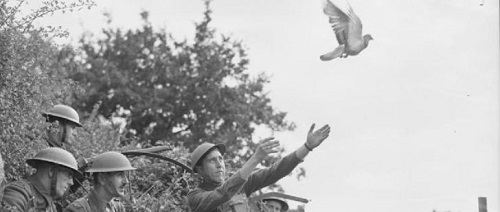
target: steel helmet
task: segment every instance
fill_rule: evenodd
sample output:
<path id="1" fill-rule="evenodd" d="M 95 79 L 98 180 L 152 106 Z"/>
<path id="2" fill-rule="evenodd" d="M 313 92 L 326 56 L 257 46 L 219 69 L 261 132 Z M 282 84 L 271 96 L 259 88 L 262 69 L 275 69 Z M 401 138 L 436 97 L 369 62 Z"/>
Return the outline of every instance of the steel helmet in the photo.
<path id="1" fill-rule="evenodd" d="M 202 159 L 204 155 L 214 148 L 218 148 L 219 151 L 223 156 L 225 152 L 225 146 L 222 144 L 203 143 L 195 149 L 191 155 L 191 167 L 194 172 L 196 172 L 195 167 L 201 158 Z"/>
<path id="2" fill-rule="evenodd" d="M 40 151 L 32 158 L 26 160 L 27 164 L 35 168 L 37 168 L 37 162 L 47 162 L 56 164 L 65 167 L 69 168 L 75 172 L 81 175 L 81 174 L 78 170 L 78 164 L 76 160 L 73 155 L 69 152 L 63 149 L 56 147 L 50 147 Z"/>
<path id="3" fill-rule="evenodd" d="M 77 112 L 71 107 L 66 105 L 58 104 L 53 107 L 48 111 L 50 112 L 42 112 L 42 115 L 47 118 L 48 117 L 52 116 L 53 117 L 61 118 L 72 122 L 76 124 L 78 127 L 82 127 L 82 126 L 79 121 L 79 116 Z"/>
<path id="4" fill-rule="evenodd" d="M 121 153 L 113 151 L 109 151 L 101 154 L 96 157 L 93 161 L 90 168 L 85 172 L 91 172 L 95 173 L 100 172 L 108 172 L 123 171 L 134 170 L 137 168 L 132 167 L 127 157 Z"/>
<path id="5" fill-rule="evenodd" d="M 282 207 L 282 211 L 287 211 L 289 207 L 287 203 L 283 198 L 277 197 L 268 197 L 261 200 L 264 202 L 269 201 L 270 201 L 270 200 L 279 202 L 280 203 Z"/>

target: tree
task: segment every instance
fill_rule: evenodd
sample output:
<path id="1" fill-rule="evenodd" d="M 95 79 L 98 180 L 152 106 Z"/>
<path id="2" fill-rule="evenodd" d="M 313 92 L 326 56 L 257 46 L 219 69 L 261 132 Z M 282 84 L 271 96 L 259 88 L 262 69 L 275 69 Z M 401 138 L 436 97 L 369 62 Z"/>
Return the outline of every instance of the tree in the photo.
<path id="1" fill-rule="evenodd" d="M 86 92 L 76 96 L 77 106 L 82 111 L 90 111 L 94 104 L 101 101 L 102 105 L 99 111 L 105 118 L 120 117 L 127 119 L 128 135 L 135 135 L 153 145 L 158 141 L 167 141 L 171 144 L 182 143 L 191 149 L 203 142 L 225 143 L 231 156 L 238 155 L 246 159 L 253 153 L 252 134 L 257 126 L 265 126 L 275 131 L 293 130 L 295 125 L 285 120 L 286 113 L 278 111 L 271 106 L 271 101 L 263 88 L 270 80 L 264 73 L 253 78 L 246 72 L 249 61 L 242 43 L 223 35 L 217 36 L 214 29 L 209 26 L 211 19 L 210 1 L 205 1 L 206 7 L 203 21 L 195 25 L 196 31 L 194 42 L 190 45 L 187 41 L 177 42 L 167 33 L 163 31 L 156 32 L 148 20 L 148 12 L 141 13 L 144 23 L 141 29 L 124 31 L 110 28 L 103 30 L 105 38 L 95 38 L 85 34 L 80 41 L 83 55 L 73 55 L 73 58 L 78 58 L 84 70 L 76 70 L 71 77 L 83 86 Z"/>
<path id="2" fill-rule="evenodd" d="M 15 1 L 0 1 L 0 8 L 0 146 L 1 154 L 4 155 L 6 176 L 8 180 L 18 179 L 26 175 L 29 171 L 24 161 L 27 156 L 31 155 L 44 146 L 44 122 L 40 112 L 56 103 L 64 103 L 69 104 L 71 100 L 71 94 L 77 90 L 77 85 L 67 78 L 66 70 L 72 66 L 67 61 L 59 60 L 63 52 L 69 51 L 69 49 L 61 50 L 49 40 L 53 36 L 64 36 L 64 33 L 51 26 L 36 28 L 32 24 L 34 20 L 57 11 L 71 10 L 93 5 L 90 1 L 84 0 L 69 4 L 59 1 L 43 2 L 41 7 L 26 15 L 22 15 L 21 11 L 27 2 L 23 0 Z M 5 157 L 8 153 L 9 157 Z"/>
<path id="3" fill-rule="evenodd" d="M 25 160 L 33 155 L 41 149 L 47 147 L 45 140 L 45 129 L 48 125 L 41 116 L 41 112 L 51 107 L 57 103 L 62 103 L 72 105 L 73 100 L 72 95 L 81 92 L 81 88 L 68 77 L 68 71 L 81 68 L 70 55 L 75 55 L 72 48 L 68 46 L 58 46 L 51 42 L 51 37 L 67 35 L 64 31 L 57 31 L 55 27 L 34 28 L 31 24 L 33 20 L 55 11 L 75 9 L 74 4 L 68 4 L 58 1 L 43 1 L 44 6 L 25 16 L 19 16 L 20 7 L 26 2 L 21 0 L 9 5 L 4 1 L 0 2 L 0 152 L 0 185 L 3 185 L 4 167 L 7 181 L 13 181 L 27 176 L 32 170 L 26 165 Z M 131 160 L 135 167 L 142 167 L 138 171 L 133 173 L 132 194 L 137 200 L 137 204 L 133 204 L 135 211 L 151 211 L 149 206 L 154 206 L 163 211 L 186 211 L 182 201 L 183 197 L 188 189 L 188 174 L 171 164 L 145 157 L 136 157 Z M 123 135 L 118 126 L 103 124 L 96 112 L 100 104 L 96 104 L 87 118 L 81 120 L 83 127 L 78 129 L 78 136 L 75 145 L 82 156 L 91 157 L 103 152 L 112 150 L 119 151 L 137 147 L 120 145 Z M 172 147 L 173 151 L 163 154 L 184 163 L 188 153 L 186 148 Z M 85 193 L 85 189 L 80 189 L 62 201 L 64 205 L 77 198 L 82 197 Z M 127 143 L 136 144 L 136 138 L 130 137 Z M 78 1 L 84 6 L 91 6 L 84 1 Z M 89 184 L 85 181 L 83 188 L 89 189 Z M 152 184 L 159 185 L 150 190 Z"/>

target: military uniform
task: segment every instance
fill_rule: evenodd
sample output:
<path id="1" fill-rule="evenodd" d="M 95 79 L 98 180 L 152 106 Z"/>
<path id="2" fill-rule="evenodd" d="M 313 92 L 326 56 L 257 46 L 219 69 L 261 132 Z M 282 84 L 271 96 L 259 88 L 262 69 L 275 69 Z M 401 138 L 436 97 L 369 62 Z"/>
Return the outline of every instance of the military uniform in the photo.
<path id="1" fill-rule="evenodd" d="M 33 212 L 58 212 L 58 205 L 54 201 L 50 195 L 50 191 L 44 188 L 40 181 L 32 176 L 27 179 L 17 181 L 7 184 L 4 189 L 4 195 L 2 201 L 2 208 L 0 211 L 10 211 Z"/>
<path id="2" fill-rule="evenodd" d="M 246 181 L 242 179 L 238 172 L 222 183 L 217 183 L 212 181 L 206 180 L 195 189 L 188 193 L 188 202 L 189 206 L 193 212 L 236 212 L 249 211 L 248 201 L 247 197 L 252 193 L 277 181 L 290 173 L 301 161 L 296 155 L 295 152 L 293 152 L 272 165 L 273 166 L 255 172 L 250 175 Z"/>
<path id="3" fill-rule="evenodd" d="M 97 194 L 96 196 L 95 191 L 92 191 L 86 196 L 76 200 L 64 209 L 64 212 L 95 212 L 102 211 L 97 208 L 98 202 L 103 200 L 98 199 Z M 118 199 L 114 199 L 106 203 L 106 206 L 105 211 L 108 212 L 124 212 L 126 211 L 124 206 Z"/>

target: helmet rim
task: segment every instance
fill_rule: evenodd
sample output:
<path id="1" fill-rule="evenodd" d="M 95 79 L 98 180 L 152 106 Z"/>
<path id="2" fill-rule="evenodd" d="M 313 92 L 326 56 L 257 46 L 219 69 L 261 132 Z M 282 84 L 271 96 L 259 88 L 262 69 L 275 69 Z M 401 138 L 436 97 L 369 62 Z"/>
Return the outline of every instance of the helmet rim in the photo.
<path id="1" fill-rule="evenodd" d="M 68 168 L 79 175 L 83 175 L 78 169 L 78 164 L 76 160 L 73 155 L 69 152 L 61 148 L 57 147 L 49 147 L 39 151 L 33 158 L 26 159 L 26 163 L 32 167 L 37 169 L 37 162 L 51 163 L 52 164 Z"/>
<path id="2" fill-rule="evenodd" d="M 279 202 L 282 206 L 282 210 L 285 211 L 287 211 L 289 207 L 287 202 L 283 199 L 278 197 L 268 197 L 261 200 L 264 201 L 275 201 Z"/>
<path id="3" fill-rule="evenodd" d="M 59 104 L 54 106 L 47 112 L 42 112 L 42 116 L 46 118 L 50 117 L 50 116 L 67 120 L 75 124 L 79 127 L 83 127 L 79 121 L 79 116 L 77 112 L 72 107 L 65 105 Z"/>
<path id="4" fill-rule="evenodd" d="M 91 165 L 85 172 L 94 173 L 107 172 L 128 171 L 132 170 L 136 170 L 136 168 L 132 166 L 130 162 L 126 156 L 121 153 L 114 151 L 109 151 L 100 154 L 94 159 Z"/>

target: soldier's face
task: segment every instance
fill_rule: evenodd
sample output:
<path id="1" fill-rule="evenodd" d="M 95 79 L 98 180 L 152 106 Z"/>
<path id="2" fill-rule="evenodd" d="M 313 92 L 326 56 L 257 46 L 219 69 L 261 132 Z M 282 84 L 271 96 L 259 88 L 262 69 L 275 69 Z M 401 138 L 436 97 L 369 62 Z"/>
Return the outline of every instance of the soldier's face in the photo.
<path id="1" fill-rule="evenodd" d="M 129 181 L 127 177 L 127 172 L 125 171 L 120 171 L 118 172 L 114 172 L 109 174 L 105 174 L 108 176 L 101 175 L 105 178 L 109 179 L 109 182 L 105 182 L 108 180 L 103 181 L 104 185 L 111 196 L 116 197 L 124 197 L 125 195 L 126 186 L 128 185 Z"/>
<path id="2" fill-rule="evenodd" d="M 57 121 L 55 121 L 55 122 L 50 125 L 52 125 L 48 131 L 48 136 L 52 141 L 52 143 L 60 145 L 64 142 L 69 144 L 73 143 L 76 132 L 76 126 L 74 123 L 66 121 L 61 122 Z"/>
<path id="3" fill-rule="evenodd" d="M 61 136 L 64 136 L 64 140 L 66 143 L 71 144 L 73 143 L 76 132 L 76 126 L 74 123 L 70 122 L 64 122 L 62 125 L 64 132 Z"/>
<path id="4" fill-rule="evenodd" d="M 59 168 L 58 169 L 57 175 L 56 192 L 56 198 L 59 198 L 63 196 L 69 189 L 72 184 L 73 186 L 73 173 L 70 169 L 61 167 Z"/>
<path id="5" fill-rule="evenodd" d="M 220 183 L 224 181 L 225 177 L 225 166 L 223 156 L 216 148 L 206 155 L 206 157 L 202 160 L 202 164 L 201 168 L 202 168 L 200 175 L 201 174 L 205 177 L 207 177 L 216 182 Z"/>

